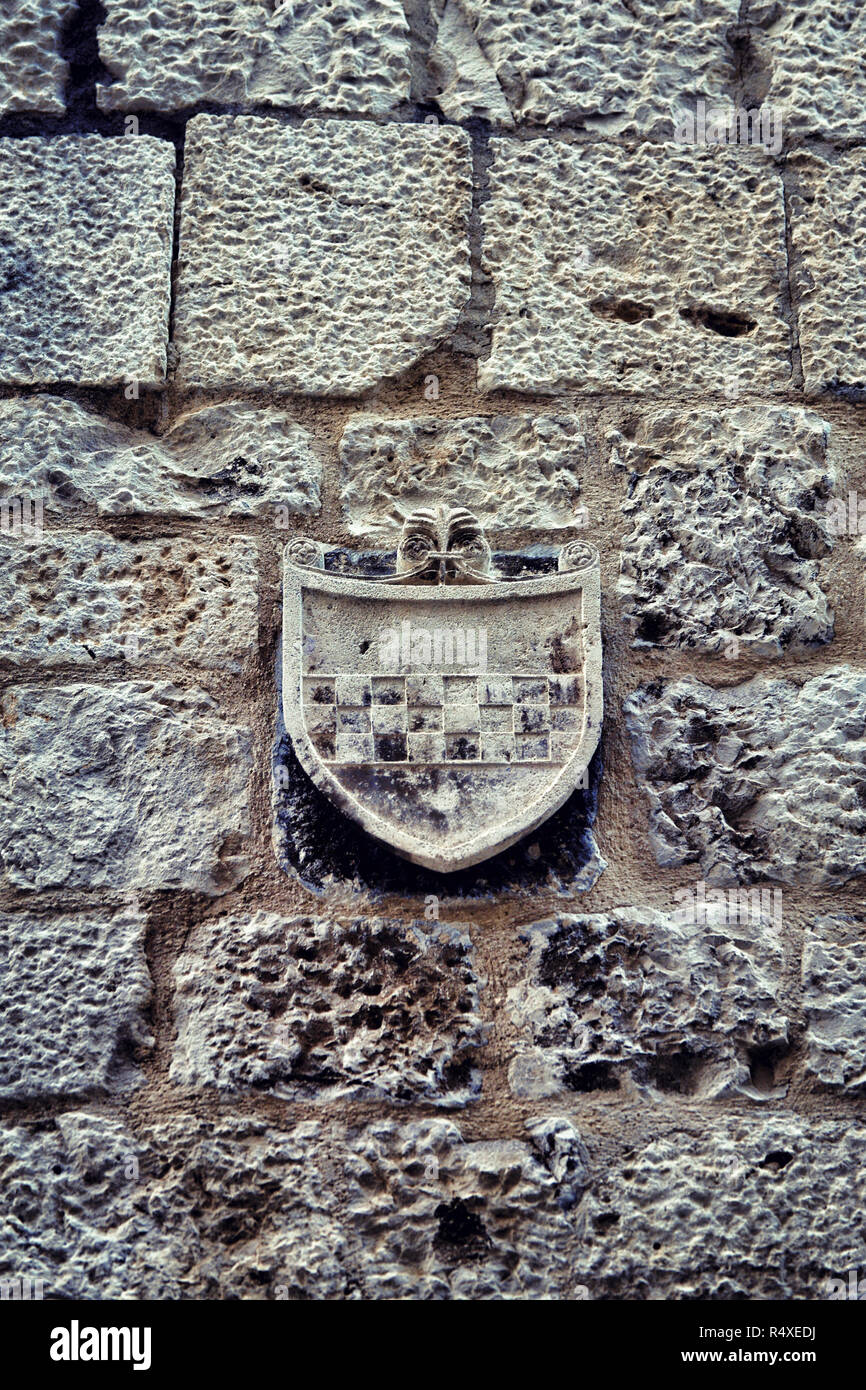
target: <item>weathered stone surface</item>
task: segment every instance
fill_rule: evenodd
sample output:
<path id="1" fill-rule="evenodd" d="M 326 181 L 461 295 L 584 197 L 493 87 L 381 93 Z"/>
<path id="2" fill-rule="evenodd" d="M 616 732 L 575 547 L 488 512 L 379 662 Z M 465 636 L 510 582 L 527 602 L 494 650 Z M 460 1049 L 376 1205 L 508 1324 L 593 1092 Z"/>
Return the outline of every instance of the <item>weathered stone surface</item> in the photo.
<path id="1" fill-rule="evenodd" d="M 812 412 L 781 406 L 710 411 L 687 415 L 671 408 L 648 412 L 608 435 L 611 458 L 629 473 L 628 496 L 621 510 L 634 529 L 623 538 L 618 593 L 635 646 L 681 647 L 734 656 L 741 650 L 774 656 L 793 646 L 828 642 L 833 637 L 833 617 L 819 582 L 816 560 L 834 546 L 826 508 L 838 479 L 826 456 L 830 426 Z"/>
<path id="2" fill-rule="evenodd" d="M 132 379 L 147 387 L 161 384 L 166 373 L 176 156 L 171 143 L 143 135 L 136 138 L 65 135 L 48 140 L 40 137 L 0 140 L 0 171 L 5 194 L 0 213 L 0 283 L 4 288 L 0 321 L 4 344 L 0 359 L 0 382 L 7 384 L 63 382 L 107 387 Z"/>
<path id="3" fill-rule="evenodd" d="M 183 691 L 167 683 L 127 683 L 105 687 L 83 684 L 45 690 L 25 685 L 8 688 L 0 705 L 3 730 L 0 743 L 2 831 L 0 853 L 6 882 L 18 888 L 79 887 L 125 889 L 186 889 L 215 895 L 226 891 L 242 879 L 249 868 L 244 853 L 248 828 L 248 780 L 251 769 L 250 732 L 225 721 L 211 696 L 196 690 Z"/>
<path id="4" fill-rule="evenodd" d="M 761 101 L 774 109 L 788 139 L 809 135 L 856 138 L 866 133 L 866 80 L 861 59 L 866 43 L 866 12 L 857 0 L 752 0 L 748 6 L 749 36 L 747 79 L 755 89 L 755 104 Z"/>
<path id="5" fill-rule="evenodd" d="M 403 1125 L 386 1120 L 355 1128 L 304 1123 L 283 1134 L 258 1120 L 224 1118 L 210 1123 L 183 1116 L 147 1130 L 134 1140 L 115 1120 L 71 1112 L 37 1135 L 20 1128 L 0 1132 L 5 1199 L 0 1214 L 0 1275 L 23 1272 L 45 1279 L 45 1296 L 108 1298 L 454 1299 L 568 1298 L 573 1292 L 571 1255 L 580 1200 L 588 1179 L 586 1151 L 574 1128 L 564 1119 L 542 1119 L 531 1124 L 528 1136 L 466 1143 L 453 1123 L 431 1119 Z"/>
<path id="6" fill-rule="evenodd" d="M 572 415 L 471 417 L 450 421 L 427 416 L 403 420 L 358 414 L 346 425 L 339 448 L 342 474 L 341 498 L 351 533 L 385 541 L 398 535 L 403 515 L 415 509 L 443 504 L 467 507 L 486 528 L 574 527 L 579 506 L 580 475 L 587 462 L 587 448 L 580 421 Z"/>
<path id="7" fill-rule="evenodd" d="M 770 879 L 792 884 L 839 885 L 866 871 L 864 836 L 866 825 L 866 674 L 840 665 L 801 683 L 757 678 L 732 688 L 717 691 L 693 678 L 645 685 L 623 703 L 632 739 L 633 761 L 651 806 L 650 843 L 661 865 L 699 864 L 707 882 L 730 883 Z"/>
<path id="8" fill-rule="evenodd" d="M 864 234 L 863 211 L 866 200 L 866 150 L 855 149 L 826 158 L 810 152 L 799 152 L 789 159 L 796 180 L 791 194 L 793 257 L 793 283 L 799 326 L 805 388 L 814 393 L 827 389 L 866 388 L 866 314 L 862 294 L 862 264 L 859 249 Z"/>
<path id="9" fill-rule="evenodd" d="M 3 984 L 3 1008 L 0 1012 L 0 1096 L 6 1100 L 29 1100 L 135 1085 L 139 1074 L 130 1053 L 139 1054 L 153 1043 L 143 1013 L 152 993 L 144 949 L 145 917 L 133 907 L 110 914 L 100 912 L 48 918 L 3 914 L 0 918 L 0 974 Z"/>
<path id="10" fill-rule="evenodd" d="M 36 540 L 0 536 L 0 659 L 16 665 L 32 662 L 48 665 L 71 663 L 93 667 L 95 663 L 120 659 L 144 665 L 183 663 L 240 671 L 243 661 L 255 651 L 257 640 L 257 548 L 253 540 L 241 539 L 204 545 L 184 538 L 138 543 L 117 540 L 106 534 L 61 532 Z"/>
<path id="11" fill-rule="evenodd" d="M 92 506 L 104 515 L 175 514 L 194 518 L 213 516 L 251 516 L 273 519 L 278 528 L 293 513 L 308 514 L 320 510 L 321 463 L 312 449 L 310 434 L 280 411 L 229 403 L 183 414 L 162 438 L 98 416 L 73 401 L 42 395 L 35 397 L 0 401 L 0 498 L 45 498 L 45 509 L 78 515 L 82 506 Z"/>
<path id="12" fill-rule="evenodd" d="M 184 383 L 212 387 L 273 387 L 315 394 L 352 395 L 404 370 L 453 331 L 469 293 L 467 225 L 471 201 L 469 142 L 463 131 L 439 126 L 308 121 L 291 128 L 271 118 L 198 116 L 187 127 L 176 332 Z"/>
<path id="13" fill-rule="evenodd" d="M 451 120 L 480 116 L 495 122 L 572 123 L 609 133 L 671 138 L 673 111 L 682 104 L 693 107 L 696 94 L 711 100 L 735 90 L 735 62 L 727 31 L 738 20 L 739 0 L 618 0 L 600 5 L 575 4 L 572 0 L 548 0 L 528 11 L 504 0 L 447 0 L 431 65 L 440 79 L 436 99 Z"/>
<path id="14" fill-rule="evenodd" d="M 76 9 L 75 0 L 15 0 L 0 10 L 0 115 L 15 112 L 33 112 L 61 115 L 65 112 L 64 94 L 68 68 L 60 53 L 60 40 L 64 25 Z"/>
<path id="15" fill-rule="evenodd" d="M 634 1146 L 620 1161 L 608 1165 L 581 1207 L 586 1238 L 576 1255 L 574 1275 L 585 1282 L 592 1298 L 671 1299 L 827 1299 L 828 1281 L 862 1265 L 862 1219 L 866 1131 L 861 1121 L 819 1122 L 789 1116 L 756 1120 L 715 1116 L 711 1126 L 704 1121 Z"/>
<path id="16" fill-rule="evenodd" d="M 373 920 L 341 924 L 322 919 L 288 919 L 261 911 L 205 921 L 190 937 L 176 965 L 175 1021 L 178 1032 L 171 1075 L 177 1085 L 217 1085 L 221 1092 L 255 1089 L 290 1098 L 307 1094 L 417 1100 L 441 1104 L 462 1104 L 480 1092 L 480 1077 L 471 1066 L 483 1037 L 469 936 L 452 927 Z"/>
<path id="17" fill-rule="evenodd" d="M 642 145 L 632 151 L 608 143 L 576 146 L 539 139 L 521 142 L 495 139 L 489 201 L 482 206 L 484 264 L 496 287 L 491 357 L 479 364 L 479 386 L 554 393 L 567 388 L 642 391 L 722 390 L 731 379 L 749 381 L 751 390 L 784 388 L 790 378 L 789 331 L 782 312 L 781 289 L 786 266 L 782 180 L 762 149 Z"/>
<path id="18" fill-rule="evenodd" d="M 860 1091 L 866 1082 L 866 942 L 861 920 L 839 914 L 820 916 L 807 925 L 802 964 L 803 1003 L 806 1020 L 806 1067 L 809 1072 L 827 1085 Z"/>
<path id="19" fill-rule="evenodd" d="M 534 1099 L 563 1088 L 579 1091 L 616 1090 L 629 1078 L 641 1088 L 708 1098 L 734 1092 L 767 1099 L 753 1084 L 751 1071 L 756 1055 L 786 1046 L 789 1026 L 779 999 L 783 958 L 781 922 L 761 913 L 760 893 L 753 905 L 746 894 L 735 919 L 726 904 L 713 904 L 709 919 L 682 906 L 671 915 L 648 909 L 622 909 L 590 916 L 566 916 L 535 924 L 520 934 L 530 949 L 525 979 L 508 993 L 510 1013 L 535 1048 L 520 1048 L 509 1070 L 513 1092 Z"/>
<path id="20" fill-rule="evenodd" d="M 324 110 L 384 114 L 409 97 L 409 45 L 407 21 L 400 0 L 348 0 L 336 7 L 330 0 L 283 0 L 165 0 L 157 7 L 143 7 L 132 0 L 106 0 L 107 17 L 99 32 L 99 54 L 115 81 L 97 88 L 98 103 L 104 110 L 176 110 L 201 102 L 287 106 L 314 106 Z"/>

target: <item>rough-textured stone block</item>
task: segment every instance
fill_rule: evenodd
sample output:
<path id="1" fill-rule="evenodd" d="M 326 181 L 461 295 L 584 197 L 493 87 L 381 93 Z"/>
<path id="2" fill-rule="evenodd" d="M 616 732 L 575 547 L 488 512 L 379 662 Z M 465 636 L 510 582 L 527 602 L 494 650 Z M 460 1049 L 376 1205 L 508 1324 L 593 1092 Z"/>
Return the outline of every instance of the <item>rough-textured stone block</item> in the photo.
<path id="1" fill-rule="evenodd" d="M 1 703 L 0 857 L 6 882 L 18 888 L 78 887 L 124 889 L 185 889 L 217 895 L 233 887 L 248 871 L 244 850 L 248 826 L 247 782 L 252 768 L 249 731 L 226 722 L 212 698 L 198 690 L 183 691 L 167 683 L 128 683 L 104 687 L 82 684 L 46 690 L 23 685 L 7 689 Z"/>
<path id="2" fill-rule="evenodd" d="M 799 152 L 789 162 L 795 178 L 791 194 L 793 258 L 793 287 L 798 318 L 805 387 L 814 394 L 826 389 L 866 388 L 866 301 L 863 290 L 861 246 L 864 234 L 864 208 L 866 204 L 866 150 L 856 149 L 825 158 L 813 153 Z"/>
<path id="3" fill-rule="evenodd" d="M 718 884 L 771 879 L 792 884 L 839 885 L 866 871 L 866 674 L 842 665 L 802 682 L 757 678 L 730 689 L 714 689 L 693 678 L 644 685 L 624 702 L 637 774 L 650 800 L 650 842 L 660 865 L 699 863 L 705 880 Z"/>
<path id="4" fill-rule="evenodd" d="M 229 403 L 183 414 L 162 438 L 98 416 L 73 401 L 43 395 L 0 401 L 0 498 L 45 499 L 45 509 L 79 515 L 82 507 L 91 506 L 104 515 L 167 514 L 199 518 L 214 516 L 255 516 L 286 525 L 290 514 L 317 512 L 320 508 L 321 463 L 313 451 L 309 433 L 280 411 Z"/>
<path id="5" fill-rule="evenodd" d="M 123 0 L 106 0 L 106 19 L 99 31 L 99 54 L 115 81 L 97 88 L 98 103 L 105 110 L 177 110 L 201 102 L 287 106 L 315 106 L 323 110 L 384 114 L 409 97 L 409 29 L 400 0 L 346 0 L 338 6 L 330 0 L 287 0 L 163 0 L 158 9 Z"/>
<path id="6" fill-rule="evenodd" d="M 592 1298 L 669 1299 L 827 1299 L 828 1281 L 862 1265 L 863 1166 L 866 1161 L 866 1131 L 860 1121 L 822 1122 L 790 1116 L 757 1120 L 718 1117 L 709 1126 L 704 1119 L 630 1147 L 622 1159 L 608 1166 L 582 1205 L 585 1239 L 576 1255 L 575 1276 L 585 1282 Z"/>
<path id="7" fill-rule="evenodd" d="M 68 68 L 60 53 L 62 29 L 76 9 L 75 0 L 14 0 L 0 8 L 0 115 L 15 112 L 34 112 L 56 115 L 65 114 L 64 94 Z"/>
<path id="8" fill-rule="evenodd" d="M 48 140 L 40 137 L 0 140 L 0 167 L 4 196 L 0 210 L 0 330 L 4 344 L 0 353 L 0 383 L 17 384 L 60 382 L 107 387 L 132 379 L 147 387 L 161 384 L 166 373 L 176 156 L 171 143 L 143 135 L 136 138 L 65 135 Z"/>
<path id="9" fill-rule="evenodd" d="M 306 918 L 286 919 L 261 911 L 206 921 L 193 933 L 176 965 L 175 1019 L 178 1035 L 171 1075 L 177 1085 L 216 1085 L 223 1091 L 264 1090 L 286 1098 L 310 1094 L 366 1096 L 458 1105 L 478 1094 L 481 1080 L 471 1066 L 483 1036 L 469 937 L 455 928 L 412 926 L 381 920 L 344 924 Z"/>
<path id="10" fill-rule="evenodd" d="M 0 973 L 4 1006 L 0 1012 L 0 1096 L 6 1100 L 28 1100 L 124 1087 L 134 1084 L 139 1076 L 130 1052 L 147 1048 L 153 1043 L 143 1014 L 151 995 L 150 979 L 144 952 L 145 917 L 132 907 L 109 914 L 97 912 L 50 918 L 3 914 L 0 918 Z"/>
<path id="11" fill-rule="evenodd" d="M 274 387 L 315 394 L 354 394 L 406 369 L 454 330 L 469 293 L 467 225 L 471 202 L 469 142 L 462 130 L 436 126 L 309 121 L 292 128 L 270 118 L 198 116 L 187 126 L 176 331 L 183 382 L 210 387 Z"/>
<path id="12" fill-rule="evenodd" d="M 607 143 L 575 146 L 540 139 L 525 142 L 494 140 L 489 201 L 483 205 L 483 263 L 496 287 L 492 352 L 479 366 L 479 385 L 554 393 L 567 388 L 640 391 L 723 390 L 732 379 L 749 382 L 751 390 L 783 388 L 790 379 L 789 330 L 782 311 L 781 293 L 786 264 L 782 183 L 772 161 L 760 149 L 642 145 L 632 151 Z"/>
<path id="13" fill-rule="evenodd" d="M 781 922 L 761 912 L 760 892 L 753 903 L 745 892 L 734 915 L 729 903 L 713 904 L 707 921 L 702 912 L 665 914 L 649 909 L 623 909 L 591 916 L 567 916 L 532 925 L 523 935 L 530 949 L 525 979 L 509 993 L 510 1013 L 535 1049 L 520 1048 L 509 1070 L 515 1094 L 535 1098 L 563 1087 L 578 1091 L 616 1090 L 628 1076 L 640 1087 L 707 1098 L 737 1092 L 766 1100 L 750 1077 L 756 1058 L 787 1044 L 788 1022 L 779 1000 L 783 959 Z"/>
<path id="14" fill-rule="evenodd" d="M 866 1083 L 866 938 L 861 920 L 839 915 L 824 915 L 807 925 L 802 964 L 803 1004 L 806 1020 L 806 1069 L 826 1085 L 860 1091 Z"/>
<path id="15" fill-rule="evenodd" d="M 746 79 L 755 94 L 754 105 L 762 101 L 774 110 L 788 140 L 806 135 L 859 138 L 866 134 L 866 79 L 861 58 L 866 44 L 866 14 L 859 0 L 751 0 L 748 6 L 749 46 L 746 55 Z"/>
<path id="16" fill-rule="evenodd" d="M 838 479 L 826 456 L 830 426 L 812 412 L 781 406 L 710 411 L 689 415 L 669 408 L 646 413 L 608 435 L 612 460 L 629 473 L 628 494 L 621 511 L 634 529 L 623 538 L 618 593 L 635 645 L 689 648 L 735 657 L 741 650 L 775 656 L 792 646 L 828 642 L 833 637 L 833 617 L 818 581 L 817 560 L 833 546 L 826 508 Z"/>
<path id="17" fill-rule="evenodd" d="M 349 422 L 341 439 L 342 501 L 352 533 L 382 539 L 399 534 L 402 515 L 415 508 L 443 504 L 467 506 L 486 528 L 573 527 L 579 503 L 579 476 L 587 461 L 586 441 L 576 416 L 507 416 L 445 420 L 429 417 L 400 420 L 360 415 Z"/>
<path id="18" fill-rule="evenodd" d="M 93 667 L 95 663 L 123 658 L 143 665 L 185 663 L 238 671 L 257 646 L 257 547 L 252 540 L 242 539 L 205 545 L 184 538 L 138 543 L 116 540 L 105 533 L 62 533 L 46 534 L 41 541 L 0 536 L 0 659 L 16 665 L 32 662 L 48 665 L 71 663 Z"/>
<path id="19" fill-rule="evenodd" d="M 571 0 L 548 0 L 530 10 L 504 0 L 447 0 L 430 64 L 439 80 L 436 99 L 450 119 L 460 120 L 477 115 L 498 123 L 529 122 L 545 125 L 567 122 L 608 133 L 671 138 L 673 111 L 681 105 L 693 106 L 696 94 L 711 100 L 736 90 L 735 56 L 727 34 L 738 17 L 740 0 L 608 0 L 602 4 L 575 3 Z"/>

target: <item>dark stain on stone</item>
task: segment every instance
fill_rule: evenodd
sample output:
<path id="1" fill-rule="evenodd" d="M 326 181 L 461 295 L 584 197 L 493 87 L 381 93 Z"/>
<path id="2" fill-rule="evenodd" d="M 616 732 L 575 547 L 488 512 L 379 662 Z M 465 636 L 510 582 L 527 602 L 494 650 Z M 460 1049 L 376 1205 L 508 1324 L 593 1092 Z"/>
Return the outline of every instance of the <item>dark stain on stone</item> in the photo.
<path id="1" fill-rule="evenodd" d="M 589 304 L 589 308 L 594 315 L 605 320 L 617 320 L 630 324 L 635 324 L 654 317 L 655 310 L 651 307 L 628 298 L 621 299 L 609 296 L 596 299 Z"/>
<path id="2" fill-rule="evenodd" d="M 460 1261 L 486 1258 L 492 1247 L 492 1242 L 478 1214 L 470 1209 L 461 1198 L 453 1198 L 450 1202 L 439 1204 L 434 1213 L 440 1225 L 433 1243 L 440 1252 Z"/>
<path id="3" fill-rule="evenodd" d="M 757 326 L 757 322 L 742 313 L 714 310 L 704 306 L 693 306 L 679 311 L 682 319 L 695 327 L 704 328 L 719 335 L 727 337 L 742 337 L 752 332 Z"/>

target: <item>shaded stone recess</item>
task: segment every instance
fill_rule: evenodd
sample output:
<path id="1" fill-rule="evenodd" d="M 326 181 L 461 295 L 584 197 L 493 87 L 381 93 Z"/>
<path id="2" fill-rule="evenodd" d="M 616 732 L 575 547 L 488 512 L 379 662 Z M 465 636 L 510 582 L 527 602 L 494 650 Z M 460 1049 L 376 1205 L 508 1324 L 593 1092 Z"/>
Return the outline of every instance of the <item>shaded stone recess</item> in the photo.
<path id="1" fill-rule="evenodd" d="M 307 1096 L 413 1100 L 452 1105 L 463 1104 L 480 1094 L 480 1076 L 473 1064 L 485 1036 L 479 1013 L 479 989 L 469 936 L 457 928 L 429 923 L 406 924 L 377 919 L 344 923 L 308 918 L 287 919 L 261 911 L 207 920 L 191 935 L 175 967 L 174 1015 L 178 1033 L 170 1077 L 178 1085 L 219 1087 L 223 1094 L 253 1091 L 289 1098 Z"/>
<path id="2" fill-rule="evenodd" d="M 238 672 L 257 647 L 257 546 L 247 539 L 202 545 L 185 539 L 138 543 L 119 541 L 98 531 L 82 534 L 56 532 L 47 539 L 0 538 L 0 660 L 14 664 L 37 663 L 50 666 L 68 663 L 88 666 L 120 659 L 144 665 L 184 662 Z"/>
<path id="3" fill-rule="evenodd" d="M 579 419 L 571 416 L 501 416 L 443 420 L 432 416 L 401 420 L 359 414 L 346 426 L 340 442 L 341 499 L 352 533 L 375 539 L 393 539 L 399 534 L 402 517 L 416 508 L 442 504 L 466 506 L 488 529 L 530 526 L 549 528 L 574 526 L 579 505 L 580 475 L 587 462 L 586 439 Z"/>
<path id="4" fill-rule="evenodd" d="M 817 561 L 834 546 L 827 506 L 838 484 L 837 469 L 826 458 L 830 426 L 813 412 L 785 406 L 684 413 L 667 407 L 634 415 L 607 434 L 611 461 L 628 472 L 628 494 L 621 511 L 633 529 L 623 538 L 618 593 L 635 647 L 660 646 L 736 656 L 742 650 L 764 656 L 777 656 L 789 648 L 827 642 L 833 638 L 833 615 L 819 581 Z"/>
<path id="5" fill-rule="evenodd" d="M 45 1296 L 71 1298 L 496 1299 L 573 1297 L 572 1251 L 580 1202 L 588 1180 L 587 1150 L 569 1121 L 540 1118 L 510 1139 L 467 1142 L 453 1123 L 433 1119 L 401 1124 L 385 1119 L 362 1126 L 305 1122 L 284 1133 L 256 1120 L 227 1117 L 212 1123 L 181 1115 L 132 1135 L 116 1120 L 72 1111 L 41 1127 L 0 1130 L 5 1199 L 0 1217 L 0 1275 L 27 1269 L 31 1278 L 45 1278 Z"/>
<path id="6" fill-rule="evenodd" d="M 633 908 L 586 916 L 566 916 L 534 924 L 520 934 L 529 949 L 525 977 L 509 993 L 509 1014 L 527 1038 L 510 1065 L 509 1080 L 515 1095 L 536 1099 L 563 1089 L 584 1092 L 626 1089 L 684 1094 L 705 1098 L 737 1093 L 765 1101 L 769 1094 L 756 1090 L 751 1074 L 756 1057 L 786 1050 L 789 1023 L 782 1004 L 783 924 L 752 908 L 746 893 L 739 922 L 720 912 L 717 920 L 688 923 L 669 913 Z"/>
<path id="7" fill-rule="evenodd" d="M 0 384 L 68 383 L 109 387 L 133 380 L 147 387 L 162 384 L 166 374 L 176 154 L 171 143 L 148 136 L 114 138 L 91 135 L 61 135 L 49 140 L 41 137 L 0 140 L 0 172 L 5 194 L 0 212 L 0 273 L 3 349 L 0 359 Z"/>
<path id="8" fill-rule="evenodd" d="M 80 684 L 45 689 L 24 685 L 9 687 L 0 701 L 1 828 L 0 849 L 4 883 L 19 888 L 187 889 L 208 894 L 222 894 L 242 880 L 249 868 L 245 853 L 249 828 L 248 783 L 252 765 L 250 731 L 227 722 L 212 697 L 196 689 L 182 690 L 167 682 L 120 682 L 107 686 Z"/>
<path id="9" fill-rule="evenodd" d="M 160 437 L 109 419 L 73 401 L 44 395 L 0 401 L 0 496 L 42 498 L 46 510 L 77 517 L 83 507 L 94 507 L 101 515 L 176 515 L 195 519 L 225 516 L 271 518 L 277 523 L 290 514 L 310 514 L 320 510 L 321 462 L 313 449 L 310 433 L 279 410 L 233 402 L 182 413 L 166 433 Z"/>
<path id="10" fill-rule="evenodd" d="M 685 1129 L 638 1144 L 600 1174 L 582 1209 L 587 1237 L 575 1261 L 575 1275 L 588 1285 L 592 1297 L 642 1299 L 826 1299 L 828 1278 L 843 1276 L 862 1261 L 862 1219 L 866 1133 L 861 1120 L 817 1121 L 786 1115 L 758 1120 L 717 1116 L 699 1129 Z"/>
<path id="11" fill-rule="evenodd" d="M 470 145 L 463 130 L 429 125 L 307 120 L 295 128 L 265 117 L 198 116 L 187 125 L 175 337 L 180 353 L 180 377 L 185 385 L 238 388 L 273 387 L 314 394 L 353 395 L 407 368 L 453 332 L 470 292 L 468 221 L 471 204 Z"/>
<path id="12" fill-rule="evenodd" d="M 478 386 L 553 393 L 566 389 L 641 391 L 723 390 L 732 380 L 749 383 L 750 390 L 784 389 L 791 377 L 789 330 L 781 302 L 786 265 L 782 182 L 773 162 L 761 149 L 640 145 L 634 151 L 604 143 L 573 146 L 559 141 L 494 139 L 489 198 L 482 207 L 482 263 L 495 287 L 492 351 L 478 366 Z"/>
<path id="13" fill-rule="evenodd" d="M 43 1099 L 99 1090 L 127 1090 L 141 1081 L 136 1063 L 153 1045 L 145 1013 L 151 997 L 151 983 L 144 952 L 145 916 L 133 906 L 112 913 L 103 911 L 43 918 L 22 914 L 0 914 L 0 976 L 3 982 L 3 1008 L 0 1014 L 0 1099 L 11 1101 Z"/>
<path id="14" fill-rule="evenodd" d="M 756 678 L 733 688 L 716 690 L 692 677 L 644 685 L 624 702 L 635 769 L 650 806 L 649 842 L 660 865 L 698 864 L 705 880 L 718 884 L 767 880 L 824 887 L 838 886 L 866 872 L 866 673 L 839 666 L 801 682 Z"/>
<path id="15" fill-rule="evenodd" d="M 861 57 L 866 46 L 866 13 L 858 0 L 770 0 L 748 0 L 747 13 L 749 28 L 746 80 L 749 105 L 761 101 L 772 107 L 783 127 L 786 140 L 815 136 L 862 138 L 866 132 L 866 84 Z"/>
<path id="16" fill-rule="evenodd" d="M 807 927 L 802 958 L 803 1005 L 806 1021 L 806 1069 L 823 1084 L 862 1095 L 866 1080 L 866 941 L 863 917 L 841 914 L 827 914 L 815 918 Z"/>
<path id="17" fill-rule="evenodd" d="M 409 98 L 409 28 L 400 0 L 346 0 L 338 6 L 331 0 L 240 0 L 165 0 L 153 7 L 116 0 L 105 0 L 106 18 L 98 32 L 99 54 L 112 79 L 97 88 L 98 103 L 105 110 L 144 110 L 177 111 L 201 102 L 281 106 L 314 106 L 321 110 L 384 114 Z"/>
<path id="18" fill-rule="evenodd" d="M 61 53 L 63 29 L 76 10 L 76 0 L 15 0 L 0 11 L 0 116 L 20 111 L 62 116 L 65 110 L 64 94 L 69 69 Z"/>
<path id="19" fill-rule="evenodd" d="M 862 300 L 862 258 L 860 252 L 864 234 L 864 209 L 866 205 L 866 150 L 855 149 L 825 157 L 814 152 L 798 151 L 790 159 L 793 257 L 792 278 L 796 299 L 805 387 L 810 394 L 831 391 L 866 393 L 866 312 Z"/>

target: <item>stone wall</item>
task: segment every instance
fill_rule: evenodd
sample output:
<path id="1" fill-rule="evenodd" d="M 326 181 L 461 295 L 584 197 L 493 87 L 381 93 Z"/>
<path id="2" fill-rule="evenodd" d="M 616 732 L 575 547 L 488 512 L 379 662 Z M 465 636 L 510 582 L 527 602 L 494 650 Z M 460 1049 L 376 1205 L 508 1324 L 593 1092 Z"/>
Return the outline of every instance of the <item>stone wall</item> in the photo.
<path id="1" fill-rule="evenodd" d="M 866 661 L 864 654 L 866 303 L 863 290 L 866 9 L 804 0 L 548 0 L 533 6 L 487 0 L 168 0 L 162 4 L 28 0 L 0 17 L 0 435 L 2 682 L 0 1277 L 42 1279 L 49 1298 L 494 1299 L 825 1298 L 828 1279 L 865 1265 Z M 393 545 L 398 506 L 446 499 L 473 508 L 500 550 L 589 538 L 601 551 L 606 724 L 588 795 L 594 830 L 579 853 L 571 810 L 466 878 L 417 871 L 346 825 L 292 766 L 278 711 L 281 550 L 294 534 L 348 546 Z M 676 114 L 702 102 L 773 110 L 773 139 L 746 145 L 674 140 Z"/>

